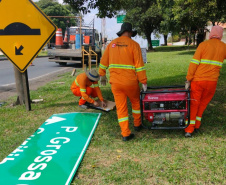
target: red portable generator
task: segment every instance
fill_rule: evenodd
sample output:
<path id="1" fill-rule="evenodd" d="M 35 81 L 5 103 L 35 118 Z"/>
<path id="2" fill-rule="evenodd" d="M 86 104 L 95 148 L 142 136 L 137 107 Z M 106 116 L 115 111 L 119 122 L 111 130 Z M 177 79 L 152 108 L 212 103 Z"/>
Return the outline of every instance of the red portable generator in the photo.
<path id="1" fill-rule="evenodd" d="M 146 92 L 141 91 L 140 95 L 141 113 L 141 118 L 143 127 L 150 129 L 185 129 L 190 123 L 190 90 L 185 90 L 184 86 L 180 85 L 174 86 L 168 86 L 152 87 L 148 87 Z M 145 123 L 144 117 L 146 121 Z"/>

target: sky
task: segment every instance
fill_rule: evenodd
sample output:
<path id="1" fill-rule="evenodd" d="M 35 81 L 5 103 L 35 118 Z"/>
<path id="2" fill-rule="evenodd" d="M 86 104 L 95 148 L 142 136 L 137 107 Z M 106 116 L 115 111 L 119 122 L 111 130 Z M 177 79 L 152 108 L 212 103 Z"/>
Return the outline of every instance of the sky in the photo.
<path id="1" fill-rule="evenodd" d="M 108 40 L 111 40 L 118 37 L 116 33 L 120 30 L 122 23 L 117 23 L 117 19 L 115 18 L 110 18 L 112 19 L 106 18 L 105 21 L 106 19 L 105 32 L 106 37 L 107 35 Z M 94 28 L 98 30 L 99 33 L 101 33 L 101 19 L 96 16 L 98 10 L 94 9 L 95 10 L 91 10 L 91 12 L 87 14 L 84 15 L 84 20 L 85 24 L 89 24 L 94 18 Z M 142 38 L 138 36 L 136 36 L 132 39 L 139 43 L 141 48 L 147 48 L 147 40 Z M 62 4 L 63 2 L 63 0 L 58 0 L 58 2 Z M 160 44 L 163 44 L 163 39 L 160 39 Z M 154 39 L 154 36 L 152 36 L 152 39 Z M 39 1 L 37 0 L 32 0 L 35 1 Z"/>

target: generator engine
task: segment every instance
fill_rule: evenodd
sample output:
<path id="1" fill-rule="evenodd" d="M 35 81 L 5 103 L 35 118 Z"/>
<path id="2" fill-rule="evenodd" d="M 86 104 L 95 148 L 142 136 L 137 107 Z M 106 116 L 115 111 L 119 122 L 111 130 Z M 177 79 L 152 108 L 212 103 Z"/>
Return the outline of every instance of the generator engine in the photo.
<path id="1" fill-rule="evenodd" d="M 143 117 L 151 123 L 151 127 L 153 128 L 165 124 L 168 126 L 163 128 L 170 128 L 170 127 L 174 128 L 178 127 L 179 128 L 184 128 L 186 127 L 185 123 L 189 118 L 189 94 L 187 90 L 183 89 L 162 89 L 158 90 L 153 90 L 145 92 L 141 101 L 142 105 L 142 117 Z"/>

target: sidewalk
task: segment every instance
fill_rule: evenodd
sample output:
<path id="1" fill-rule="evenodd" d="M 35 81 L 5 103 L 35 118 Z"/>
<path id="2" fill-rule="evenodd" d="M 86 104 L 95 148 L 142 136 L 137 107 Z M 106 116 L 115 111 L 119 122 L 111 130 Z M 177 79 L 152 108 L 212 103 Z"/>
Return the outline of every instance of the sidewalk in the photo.
<path id="1" fill-rule="evenodd" d="M 178 45 L 182 46 L 185 45 L 185 42 L 183 41 L 179 41 L 181 42 L 173 42 L 173 45 L 177 45 L 180 46 Z"/>

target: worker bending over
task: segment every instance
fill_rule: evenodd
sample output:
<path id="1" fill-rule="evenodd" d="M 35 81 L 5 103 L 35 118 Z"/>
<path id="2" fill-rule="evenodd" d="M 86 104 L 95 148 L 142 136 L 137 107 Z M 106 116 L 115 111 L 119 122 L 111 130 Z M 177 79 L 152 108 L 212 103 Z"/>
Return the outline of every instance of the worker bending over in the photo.
<path id="1" fill-rule="evenodd" d="M 224 59 L 226 59 L 226 44 L 221 41 L 223 34 L 223 28 L 219 26 L 213 26 L 209 36 L 209 40 L 202 42 L 197 49 L 190 63 L 186 77 L 187 81 L 186 89 L 191 85 L 191 89 L 190 124 L 185 130 L 185 137 L 191 137 L 193 132 L 194 131 L 198 132 L 200 127 L 203 113 L 209 103 L 214 95 L 216 88 L 219 75 L 219 72 L 222 67 Z"/>
<path id="2" fill-rule="evenodd" d="M 80 107 L 85 109 L 90 105 L 88 104 L 92 104 L 96 107 L 100 106 L 99 105 L 99 103 L 90 97 L 96 98 L 97 97 L 100 99 L 102 108 L 103 107 L 106 107 L 106 104 L 102 96 L 102 94 L 98 84 L 98 80 L 101 78 L 95 69 L 92 69 L 92 70 L 79 74 L 74 81 L 71 86 L 71 90 L 75 96 L 76 96 L 80 97 L 79 104 Z M 93 86 L 93 88 L 91 87 L 89 86 Z"/>
<path id="3" fill-rule="evenodd" d="M 138 43 L 132 40 L 131 37 L 133 37 L 138 33 L 132 30 L 132 25 L 126 22 L 122 24 L 121 29 L 117 34 L 119 37 L 110 42 L 107 47 L 104 53 L 100 62 L 99 70 L 100 78 L 100 83 L 105 86 L 107 81 L 106 74 L 106 69 L 109 68 L 111 89 L 113 93 L 116 105 L 118 120 L 119 124 L 121 128 L 121 133 L 123 137 L 123 141 L 128 141 L 134 137 L 129 128 L 129 121 L 127 103 L 127 97 L 129 98 L 132 104 L 132 112 L 134 120 L 134 130 L 139 131 L 142 127 L 141 122 L 140 101 L 139 97 L 140 93 L 139 82 L 141 82 L 145 91 L 147 88 L 147 83 L 146 70 L 145 70 L 140 47 Z"/>

